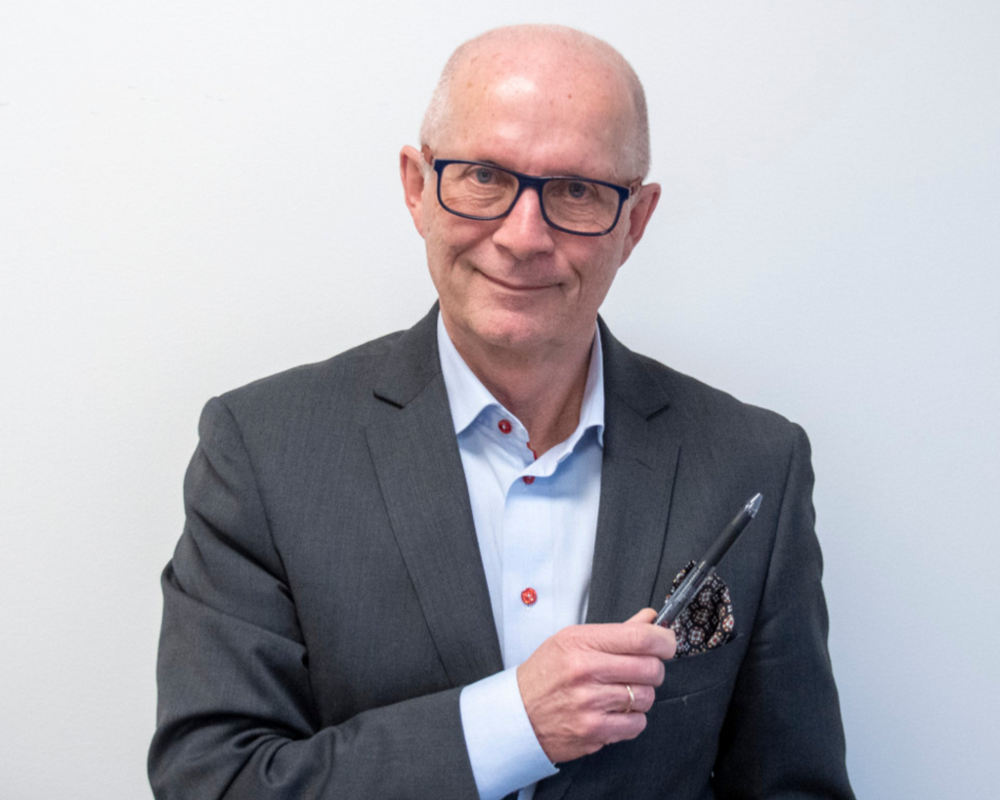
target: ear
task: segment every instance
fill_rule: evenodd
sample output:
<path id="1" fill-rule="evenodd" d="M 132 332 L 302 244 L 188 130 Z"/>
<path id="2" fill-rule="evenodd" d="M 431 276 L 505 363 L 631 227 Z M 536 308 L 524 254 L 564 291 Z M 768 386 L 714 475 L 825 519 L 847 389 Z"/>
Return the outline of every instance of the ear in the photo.
<path id="1" fill-rule="evenodd" d="M 400 175 L 403 185 L 405 201 L 418 233 L 423 237 L 423 220 L 422 213 L 425 179 L 424 166 L 425 162 L 422 153 L 411 146 L 404 146 L 400 153 Z"/>
<path id="2" fill-rule="evenodd" d="M 629 229 L 624 242 L 622 264 L 627 260 L 633 249 L 642 237 L 646 226 L 658 203 L 661 193 L 661 186 L 655 182 L 640 187 L 637 198 L 632 201 L 628 216 L 629 220 Z"/>

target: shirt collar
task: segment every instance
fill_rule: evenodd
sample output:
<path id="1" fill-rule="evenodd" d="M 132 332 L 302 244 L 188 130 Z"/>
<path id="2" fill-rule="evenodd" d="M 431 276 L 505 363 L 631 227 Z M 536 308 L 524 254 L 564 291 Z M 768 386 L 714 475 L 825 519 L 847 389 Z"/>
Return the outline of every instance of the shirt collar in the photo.
<path id="1" fill-rule="evenodd" d="M 460 434 L 474 422 L 487 407 L 494 406 L 504 408 L 474 374 L 456 349 L 447 332 L 439 311 L 437 323 L 437 342 L 440 362 L 456 434 Z M 603 447 L 605 396 L 604 391 L 603 358 L 601 339 L 595 322 L 595 332 L 578 426 L 570 439 L 575 441 L 588 428 L 595 427 L 599 444 Z"/>

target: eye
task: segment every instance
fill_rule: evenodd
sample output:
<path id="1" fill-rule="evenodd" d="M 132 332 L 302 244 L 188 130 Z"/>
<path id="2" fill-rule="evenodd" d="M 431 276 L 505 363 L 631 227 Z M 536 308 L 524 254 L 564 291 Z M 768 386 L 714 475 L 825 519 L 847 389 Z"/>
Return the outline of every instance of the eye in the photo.
<path id="1" fill-rule="evenodd" d="M 567 195 L 573 199 L 581 200 L 586 198 L 590 192 L 590 187 L 587 183 L 576 181 L 567 183 L 566 190 Z"/>
<path id="2" fill-rule="evenodd" d="M 497 178 L 497 172 L 487 167 L 480 166 L 475 169 L 473 175 L 474 179 L 477 183 L 484 184 L 488 184 L 495 183 Z"/>

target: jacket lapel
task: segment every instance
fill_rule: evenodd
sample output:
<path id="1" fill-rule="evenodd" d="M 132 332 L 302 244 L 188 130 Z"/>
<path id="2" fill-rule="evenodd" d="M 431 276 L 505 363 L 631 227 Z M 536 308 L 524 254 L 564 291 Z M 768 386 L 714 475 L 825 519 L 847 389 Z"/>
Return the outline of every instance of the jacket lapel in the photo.
<path id="1" fill-rule="evenodd" d="M 501 670 L 503 665 L 464 474 L 437 353 L 436 306 L 426 318 L 397 339 L 375 384 L 376 412 L 367 430 L 368 444 L 390 521 L 428 626 L 450 680 L 459 687 Z"/>
<path id="2" fill-rule="evenodd" d="M 652 596 L 662 558 L 681 439 L 667 423 L 669 399 L 666 389 L 646 367 L 641 359 L 618 342 L 600 319 L 605 375 L 605 426 L 600 503 L 587 618 L 587 623 L 622 622 L 657 600 Z M 562 765 L 559 773 L 539 784 L 535 800 L 558 800 L 564 796 L 585 758 Z"/>
<path id="3" fill-rule="evenodd" d="M 601 482 L 601 496 L 587 622 L 622 622 L 650 603 L 661 560 L 680 445 L 679 437 L 666 425 L 669 402 L 666 390 L 638 357 L 614 339 L 601 320 L 601 331 L 605 354 L 605 435 Z"/>

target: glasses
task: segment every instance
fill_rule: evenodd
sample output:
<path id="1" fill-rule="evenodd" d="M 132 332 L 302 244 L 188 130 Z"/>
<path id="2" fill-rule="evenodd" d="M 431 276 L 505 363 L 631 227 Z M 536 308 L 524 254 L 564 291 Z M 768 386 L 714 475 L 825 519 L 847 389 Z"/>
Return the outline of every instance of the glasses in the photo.
<path id="1" fill-rule="evenodd" d="M 495 220 L 508 215 L 526 188 L 538 192 L 542 217 L 548 225 L 560 231 L 583 236 L 601 236 L 610 233 L 618 222 L 623 204 L 635 192 L 635 187 L 626 187 L 603 181 L 576 177 L 544 177 L 527 175 L 486 163 L 473 161 L 435 159 L 432 166 L 438 177 L 437 196 L 442 207 L 453 215 L 476 220 Z"/>

